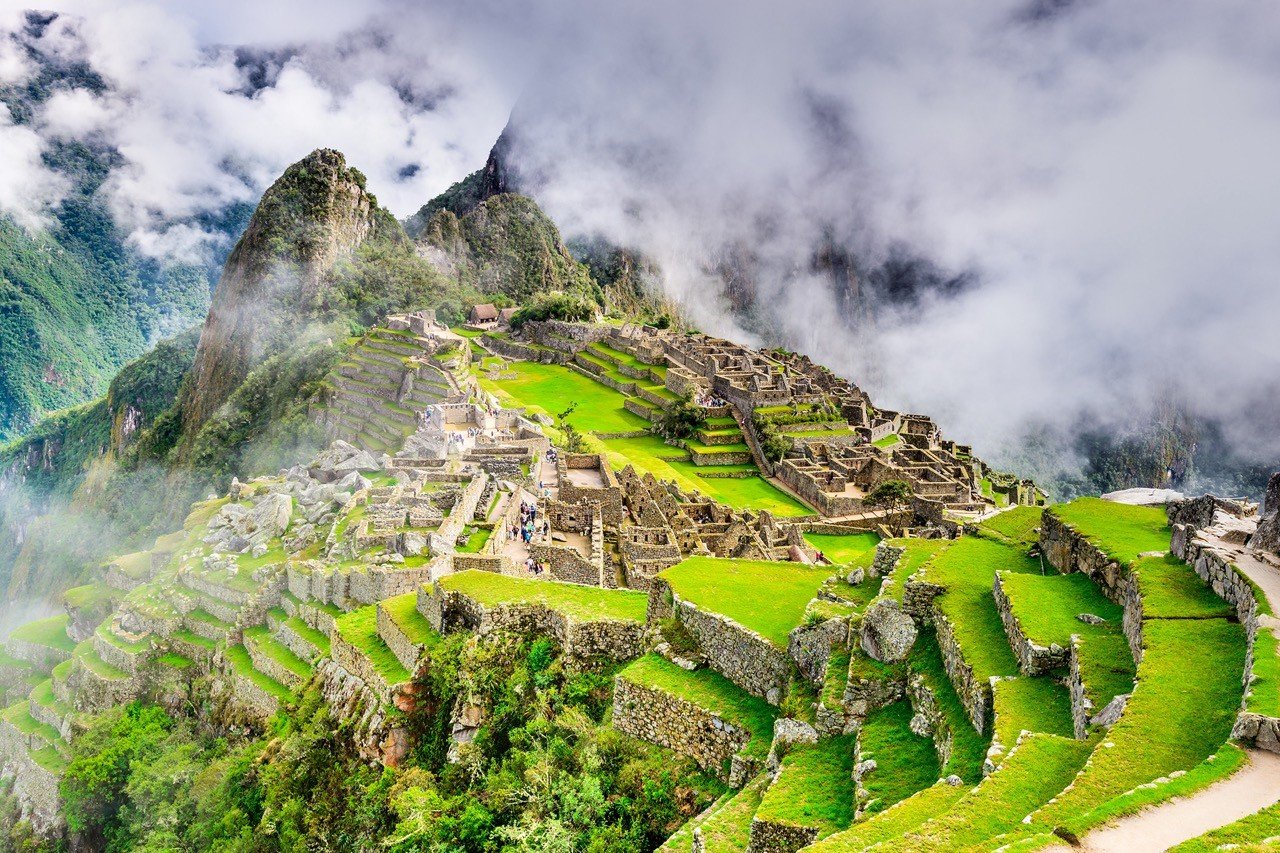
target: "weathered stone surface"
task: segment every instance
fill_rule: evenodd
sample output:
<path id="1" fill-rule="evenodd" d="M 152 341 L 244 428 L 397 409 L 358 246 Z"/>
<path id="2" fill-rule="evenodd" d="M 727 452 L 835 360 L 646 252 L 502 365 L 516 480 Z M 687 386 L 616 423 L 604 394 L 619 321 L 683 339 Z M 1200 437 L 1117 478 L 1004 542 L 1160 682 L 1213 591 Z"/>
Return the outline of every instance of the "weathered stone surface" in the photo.
<path id="1" fill-rule="evenodd" d="M 1261 518 L 1256 531 L 1250 543 L 1253 548 L 1280 556 L 1280 472 L 1276 472 L 1269 480 Z"/>
<path id="2" fill-rule="evenodd" d="M 993 586 L 993 597 L 1008 640 L 1023 673 L 1034 676 L 1045 674 L 1067 663 L 1068 650 L 1055 644 L 1046 647 L 1033 642 L 1026 634 L 1013 611 L 1011 603 L 1004 589 L 1001 573 L 997 571 Z"/>
<path id="3" fill-rule="evenodd" d="M 901 605 L 893 598 L 879 598 L 870 605 L 863 617 L 861 628 L 861 647 L 870 656 L 876 660 L 887 663 L 899 662 L 907 657 L 918 635 L 916 624 L 902 609 Z"/>
<path id="4" fill-rule="evenodd" d="M 818 742 L 819 734 L 814 727 L 802 721 L 789 718 L 781 718 L 775 721 L 772 744 L 766 762 L 766 769 L 770 772 L 777 772 L 782 759 L 794 744 L 810 744 Z"/>
<path id="5" fill-rule="evenodd" d="M 727 782 L 735 787 L 740 787 L 755 773 L 755 762 L 737 754 L 751 738 L 751 733 L 710 711 L 654 688 L 640 685 L 621 677 L 615 677 L 613 727 L 624 733 L 670 749 L 693 760 L 706 771 L 725 778 L 725 767 L 730 767 Z"/>
<path id="6" fill-rule="evenodd" d="M 1116 724 L 1123 712 L 1130 694 L 1120 694 L 1115 697 L 1100 711 L 1089 720 L 1092 725 L 1106 728 Z"/>

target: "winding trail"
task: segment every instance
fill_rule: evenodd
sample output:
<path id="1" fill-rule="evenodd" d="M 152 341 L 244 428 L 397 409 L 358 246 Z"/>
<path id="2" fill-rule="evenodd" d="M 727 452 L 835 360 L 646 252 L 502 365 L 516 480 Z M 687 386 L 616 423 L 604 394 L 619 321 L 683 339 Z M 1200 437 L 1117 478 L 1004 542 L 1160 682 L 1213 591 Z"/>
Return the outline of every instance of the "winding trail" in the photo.
<path id="1" fill-rule="evenodd" d="M 1190 796 L 1176 799 L 1120 819 L 1088 834 L 1077 848 L 1059 844 L 1046 850 L 1057 853 L 1156 853 L 1240 819 L 1280 801 L 1280 756 L 1263 750 L 1248 750 L 1249 763 L 1233 775 Z"/>

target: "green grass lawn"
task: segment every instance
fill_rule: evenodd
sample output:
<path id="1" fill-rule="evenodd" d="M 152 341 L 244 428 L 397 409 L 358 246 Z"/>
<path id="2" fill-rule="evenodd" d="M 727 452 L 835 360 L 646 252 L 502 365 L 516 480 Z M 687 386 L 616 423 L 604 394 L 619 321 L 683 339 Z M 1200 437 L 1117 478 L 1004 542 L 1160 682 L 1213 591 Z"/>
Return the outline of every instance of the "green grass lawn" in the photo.
<path id="1" fill-rule="evenodd" d="M 1064 826 L 1078 835 L 1111 816 L 1102 807 L 1110 800 L 1143 783 L 1179 770 L 1189 771 L 1223 746 L 1229 737 L 1240 704 L 1245 635 L 1241 626 L 1223 619 L 1147 620 L 1143 626 L 1145 653 L 1138 671 L 1138 683 L 1119 721 L 1107 732 L 1104 743 L 1093 752 L 1090 765 L 1077 777 L 1071 790 L 1063 793 L 1056 803 L 1038 812 L 1034 820 L 1049 827 Z"/>
<path id="2" fill-rule="evenodd" d="M 659 655 L 651 653 L 638 659 L 619 672 L 618 676 L 639 685 L 655 688 L 716 714 L 750 731 L 753 738 L 743 748 L 742 753 L 761 758 L 765 757 L 770 747 L 777 710 L 762 699 L 751 695 L 715 671 L 705 668 L 689 672 L 677 666 Z"/>
<path id="3" fill-rule="evenodd" d="M 694 556 L 660 573 L 677 595 L 703 609 L 723 615 L 762 635 L 766 639 L 783 649 L 787 647 L 788 633 L 803 621 L 806 606 L 830 574 L 830 568 L 812 567 L 796 563 L 734 560 Z"/>
<path id="4" fill-rule="evenodd" d="M 364 607 L 338 617 L 335 621 L 335 629 L 340 637 L 361 652 L 369 659 L 377 673 L 390 685 L 396 685 L 410 680 L 411 675 L 390 650 L 377 632 L 377 604 Z"/>
<path id="5" fill-rule="evenodd" d="M 433 645 L 440 637 L 417 609 L 417 592 L 410 592 L 395 597 L 383 600 L 380 605 L 395 624 L 411 641 L 421 646 Z"/>
<path id="6" fill-rule="evenodd" d="M 886 845 L 883 849 L 894 850 L 898 839 L 932 818 L 946 812 L 970 789 L 964 786 L 953 786 L 940 782 L 922 790 L 885 811 L 874 814 L 845 831 L 833 835 L 806 849 L 810 853 L 842 853 L 865 850 L 877 845 Z"/>
<path id="7" fill-rule="evenodd" d="M 909 701 L 899 700 L 870 715 L 861 729 L 862 759 L 875 759 L 877 767 L 862 778 L 862 784 L 870 796 L 864 809 L 868 813 L 881 812 L 933 784 L 941 776 L 937 753 L 932 740 L 915 734 L 909 726 L 914 712 Z"/>
<path id="8" fill-rule="evenodd" d="M 748 846 L 752 819 L 761 802 L 768 777 L 762 774 L 748 784 L 722 806 L 701 825 L 704 853 L 742 853 Z M 681 853 L 686 853 L 690 848 L 689 844 L 677 849 Z"/>
<path id="9" fill-rule="evenodd" d="M 1021 830 L 1023 817 L 1062 791 L 1089 756 L 1090 742 L 1039 734 L 1027 738 L 1010 754 L 996 771 L 966 793 L 947 811 L 926 822 L 914 831 L 906 834 L 893 846 L 896 851 L 948 851 L 963 850 L 1007 832 Z"/>
<path id="10" fill-rule="evenodd" d="M 76 646 L 74 652 L 74 657 L 79 660 L 81 664 L 99 677 L 108 680 L 124 680 L 129 678 L 129 674 L 108 663 L 101 658 L 94 649 L 92 639 L 88 639 Z"/>
<path id="11" fill-rule="evenodd" d="M 70 654 L 77 644 L 65 632 L 70 620 L 68 615 L 60 614 L 54 616 L 26 623 L 12 630 L 10 638 L 54 649 Z"/>
<path id="12" fill-rule="evenodd" d="M 1085 496 L 1063 505 L 1054 506 L 1050 510 L 1064 522 L 1083 535 L 1114 559 L 1124 564 L 1134 561 L 1139 554 L 1154 551 L 1167 551 L 1170 545 L 1171 530 L 1168 526 L 1165 511 L 1162 507 L 1131 506 Z"/>
<path id="13" fill-rule="evenodd" d="M 227 648 L 225 652 L 226 659 L 235 672 L 248 679 L 261 689 L 281 702 L 289 701 L 292 697 L 290 690 L 271 677 L 255 669 L 247 650 L 243 645 L 236 645 Z"/>
<path id="14" fill-rule="evenodd" d="M 489 606 L 512 603 L 539 603 L 572 618 L 584 621 L 607 619 L 637 622 L 645 622 L 647 606 L 647 593 L 621 589 L 613 590 L 551 581 L 506 576 L 478 570 L 468 570 L 443 577 L 439 582 L 444 589 L 464 593 L 484 605 Z"/>
<path id="15" fill-rule="evenodd" d="M 35 735 L 48 742 L 52 743 L 60 738 L 58 731 L 48 724 L 42 723 L 31 716 L 28 702 L 23 700 L 6 709 L 1 715 L 6 722 L 12 725 L 25 735 Z"/>
<path id="16" fill-rule="evenodd" d="M 1038 540 L 1038 529 L 1041 524 L 1044 508 L 1032 506 L 1018 506 L 996 515 L 982 522 L 978 526 L 982 533 L 991 534 L 1013 544 L 1028 548 Z"/>
<path id="17" fill-rule="evenodd" d="M 1142 597 L 1142 614 L 1144 619 L 1161 618 L 1226 618 L 1234 615 L 1234 608 L 1216 595 L 1208 585 L 1186 563 L 1171 555 L 1163 557 L 1151 557 L 1134 560 L 1133 568 L 1139 578 L 1139 587 Z"/>
<path id="18" fill-rule="evenodd" d="M 1259 626 L 1255 637 L 1253 669 L 1254 680 L 1250 687 L 1250 693 L 1247 700 L 1247 709 L 1253 713 L 1274 717 L 1280 717 L 1280 648 L 1276 636 L 1265 626 Z"/>
<path id="19" fill-rule="evenodd" d="M 107 606 L 118 593 L 104 584 L 91 583 L 66 590 L 63 594 L 63 600 L 68 606 L 79 609 L 85 609 L 97 606 Z"/>
<path id="20" fill-rule="evenodd" d="M 489 528 L 474 528 L 474 532 L 468 538 L 467 543 L 457 549 L 459 553 L 472 554 L 478 553 L 487 543 L 493 531 Z"/>
<path id="21" fill-rule="evenodd" d="M 38 704 L 52 710 L 59 716 L 64 717 L 73 713 L 75 709 L 55 696 L 53 688 L 53 682 L 51 678 L 43 681 L 31 692 L 30 698 Z"/>
<path id="22" fill-rule="evenodd" d="M 905 549 L 890 577 L 890 581 L 885 590 L 885 594 L 899 601 L 902 601 L 906 580 L 933 557 L 951 547 L 954 541 L 943 539 L 930 539 L 908 538 L 906 539 L 890 539 L 888 544 Z"/>
<path id="23" fill-rule="evenodd" d="M 157 660 L 159 664 L 178 670 L 185 670 L 194 665 L 194 661 L 184 656 L 174 653 L 167 653 L 158 657 Z"/>
<path id="24" fill-rule="evenodd" d="M 781 773 L 766 792 L 756 813 L 759 819 L 794 826 L 817 827 L 821 838 L 852 823 L 854 808 L 854 787 L 852 777 L 856 746 L 853 734 L 822 739 L 817 744 L 796 745 L 784 758 Z"/>
<path id="25" fill-rule="evenodd" d="M 847 565 L 873 552 L 880 540 L 879 535 L 873 532 L 850 534 L 833 534 L 805 533 L 804 538 L 808 543 L 820 551 L 833 563 L 839 565 Z"/>
<path id="26" fill-rule="evenodd" d="M 893 447 L 902 441 L 899 435 L 895 433 L 873 442 L 874 447 L 886 448 Z"/>
<path id="27" fill-rule="evenodd" d="M 958 775 L 968 784 L 976 784 L 982 777 L 982 768 L 991 737 L 979 734 L 973 726 L 966 710 L 946 673 L 934 630 L 928 627 L 922 630 L 910 654 L 909 665 L 911 671 L 920 673 L 933 693 L 952 734 L 952 751 L 948 761 L 941 771 L 941 775 Z"/>
<path id="28" fill-rule="evenodd" d="M 243 633 L 245 643 L 254 647 L 255 651 L 271 659 L 302 680 L 308 680 L 313 672 L 311 666 L 272 636 L 267 626 L 256 626 L 245 629 Z"/>
<path id="29" fill-rule="evenodd" d="M 1080 632 L 1080 641 L 1077 649 L 1080 671 L 1086 694 L 1093 703 L 1095 712 L 1101 710 L 1117 696 L 1132 690 L 1136 673 L 1132 654 L 1127 640 L 1119 628 L 1110 628 L 1105 631 Z"/>
<path id="30" fill-rule="evenodd" d="M 1072 738 L 1074 734 L 1069 693 L 1066 686 L 1048 677 L 1031 677 L 1021 676 L 1013 679 L 999 680 L 993 687 L 994 726 L 997 738 L 1007 751 L 1012 748 L 1023 730 Z"/>
<path id="31" fill-rule="evenodd" d="M 946 588 L 946 592 L 935 599 L 935 606 L 950 620 L 964 659 L 973 669 L 978 681 L 985 682 L 992 676 L 1018 674 L 1019 668 L 1009 644 L 992 595 L 995 571 L 1040 573 L 1040 564 L 1017 549 L 997 541 L 976 537 L 963 537 L 928 563 L 925 578 Z"/>
<path id="32" fill-rule="evenodd" d="M 1041 575 L 1022 572 L 1001 572 L 1001 581 L 1013 612 L 1027 637 L 1037 644 L 1045 646 L 1055 644 L 1067 648 L 1072 634 L 1088 635 L 1103 630 L 1119 628 L 1123 614 L 1122 609 L 1105 597 L 1097 586 L 1088 576 L 1078 573 L 1066 575 Z M 1109 626 L 1091 625 L 1076 618 L 1081 614 L 1092 614 L 1108 620 Z"/>
<path id="33" fill-rule="evenodd" d="M 515 361 L 510 368 L 513 378 L 498 380 L 479 379 L 481 386 L 516 405 L 555 416 L 576 404 L 576 409 L 566 420 L 583 432 L 623 432 L 649 428 L 649 422 L 623 408 L 625 395 L 564 366 Z"/>
<path id="34" fill-rule="evenodd" d="M 325 633 L 314 628 L 298 617 L 291 617 L 285 620 L 285 624 L 296 634 L 316 649 L 318 653 L 327 656 L 331 654 L 331 644 L 330 639 Z"/>

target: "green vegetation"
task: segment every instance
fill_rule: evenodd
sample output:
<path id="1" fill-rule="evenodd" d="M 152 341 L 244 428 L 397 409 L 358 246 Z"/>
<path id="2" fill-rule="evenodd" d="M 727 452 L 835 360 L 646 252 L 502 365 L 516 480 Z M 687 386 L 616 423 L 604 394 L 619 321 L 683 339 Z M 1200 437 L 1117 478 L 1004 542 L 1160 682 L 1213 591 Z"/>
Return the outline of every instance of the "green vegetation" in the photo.
<path id="1" fill-rule="evenodd" d="M 1055 506 L 1049 511 L 1102 549 L 1104 553 L 1123 564 L 1132 562 L 1142 553 L 1168 551 L 1171 534 L 1163 507 L 1131 506 L 1086 496 L 1066 504 Z"/>
<path id="2" fill-rule="evenodd" d="M 946 673 L 936 636 L 932 628 L 921 631 L 909 657 L 909 669 L 922 675 L 933 693 L 952 736 L 952 752 L 948 762 L 940 771 L 943 776 L 958 775 L 968 784 L 976 784 L 982 777 L 982 769 L 990 739 L 978 733 Z"/>
<path id="3" fill-rule="evenodd" d="M 1138 683 L 1119 721 L 1108 732 L 1105 745 L 1095 750 L 1088 766 L 1075 781 L 1073 787 L 1036 815 L 1036 822 L 1065 826 L 1077 835 L 1112 815 L 1099 812 L 1107 801 L 1157 777 L 1191 769 L 1221 748 L 1229 737 L 1240 702 L 1244 649 L 1243 628 L 1224 619 L 1146 620 L 1143 627 L 1145 652 L 1138 670 Z"/>
<path id="4" fill-rule="evenodd" d="M 293 697 L 292 691 L 274 679 L 255 668 L 246 648 L 242 645 L 235 645 L 227 648 L 224 654 L 227 661 L 235 673 L 247 678 L 258 687 L 282 703 L 290 701 Z"/>
<path id="5" fill-rule="evenodd" d="M 899 700 L 870 715 L 861 729 L 861 760 L 874 759 L 877 767 L 862 778 L 862 784 L 869 797 L 864 806 L 865 813 L 871 814 L 883 811 L 933 784 L 941 775 L 937 754 L 932 739 L 912 733 L 909 725 L 914 712 L 909 701 Z"/>
<path id="6" fill-rule="evenodd" d="M 837 565 L 848 565 L 860 560 L 869 554 L 873 553 L 880 540 L 879 534 L 871 532 L 866 533 L 840 534 L 805 533 L 804 538 L 809 544 L 824 554 L 828 560 Z"/>
<path id="7" fill-rule="evenodd" d="M 953 540 L 908 538 L 888 540 L 890 545 L 905 549 L 890 577 L 890 581 L 885 590 L 885 594 L 899 601 L 903 598 L 906 581 L 917 571 L 936 555 L 945 551 L 953 544 Z"/>
<path id="8" fill-rule="evenodd" d="M 46 647 L 70 654 L 76 645 L 67 633 L 66 629 L 69 623 L 69 618 L 65 613 L 26 623 L 14 629 L 10 634 L 10 638 Z"/>
<path id="9" fill-rule="evenodd" d="M 411 675 L 391 651 L 377 632 L 377 605 L 369 605 L 338 617 L 335 621 L 335 630 L 339 637 L 367 657 L 375 670 L 390 686 L 410 681 Z"/>
<path id="10" fill-rule="evenodd" d="M 440 638 L 428 621 L 417 610 L 417 593 L 412 592 L 384 600 L 378 604 L 413 643 L 423 646 L 432 645 Z"/>
<path id="11" fill-rule="evenodd" d="M 590 321 L 594 316 L 597 307 L 594 301 L 578 296 L 561 292 L 538 293 L 531 302 L 518 309 L 511 319 L 512 328 L 518 330 L 526 323 L 534 321 L 557 320 L 572 322 Z"/>
<path id="12" fill-rule="evenodd" d="M 781 772 L 766 792 L 756 813 L 758 819 L 795 826 L 817 827 L 821 838 L 852 823 L 854 808 L 854 796 L 852 774 L 856 747 L 854 735 L 845 735 L 823 739 L 815 744 L 796 745 L 784 758 Z"/>
<path id="13" fill-rule="evenodd" d="M 966 848 L 1011 831 L 1021 830 L 1023 817 L 1062 791 L 1089 755 L 1091 743 L 1049 735 L 1037 734 L 1024 739 L 996 771 L 960 798 L 948 811 L 933 818 L 903 837 L 894 848 L 905 851 L 950 851 Z"/>
<path id="14" fill-rule="evenodd" d="M 978 524 L 980 534 L 993 535 L 1011 544 L 1029 547 L 1037 541 L 1039 528 L 1042 522 L 1044 508 L 1035 506 L 1017 506 L 994 516 Z"/>
<path id="15" fill-rule="evenodd" d="M 1103 626 L 1090 625 L 1076 618 L 1081 614 L 1092 614 L 1109 622 L 1112 630 L 1118 628 L 1123 610 L 1105 597 L 1091 578 L 1079 573 L 1064 575 L 1042 575 L 1002 571 L 1000 575 L 1002 586 L 1010 602 L 1010 608 L 1028 638 L 1042 646 L 1056 645 L 1067 648 L 1072 634 L 1087 634 Z"/>
<path id="16" fill-rule="evenodd" d="M 605 433 L 634 431 L 648 428 L 650 423 L 622 407 L 626 397 L 616 391 L 566 367 L 529 362 L 514 362 L 509 368 L 515 377 L 495 382 L 484 378 L 479 380 L 482 387 L 507 400 L 511 405 L 527 407 L 532 411 L 553 415 L 568 409 L 576 403 L 576 409 L 565 419 L 582 432 L 596 431 Z"/>
<path id="17" fill-rule="evenodd" d="M 488 542 L 492 533 L 492 529 L 487 527 L 480 527 L 478 528 L 472 528 L 468 535 L 466 543 L 458 548 L 459 553 L 465 553 L 472 554 L 480 552 Z"/>
<path id="18" fill-rule="evenodd" d="M 1216 594 L 1181 560 L 1170 555 L 1163 557 L 1151 557 L 1135 560 L 1131 566 L 1138 578 L 1142 602 L 1143 619 L 1166 618 L 1193 619 L 1224 618 L 1234 616 L 1234 609 Z"/>
<path id="19" fill-rule="evenodd" d="M 705 853 L 739 853 L 747 849 L 753 816 L 761 804 L 768 780 L 767 776 L 761 775 L 749 783 L 739 792 L 717 809 L 701 826 Z M 684 852 L 687 848 L 670 847 L 669 850 Z"/>
<path id="20" fill-rule="evenodd" d="M 302 680 L 310 678 L 312 671 L 310 665 L 273 637 L 266 626 L 260 625 L 244 629 L 243 635 L 246 646 L 252 646 L 257 653 L 268 657 Z"/>
<path id="21" fill-rule="evenodd" d="M 319 654 L 326 656 L 331 654 L 330 639 L 325 633 L 314 628 L 297 616 L 286 619 L 285 625 L 296 634 L 316 649 Z"/>
<path id="22" fill-rule="evenodd" d="M 1252 672 L 1254 679 L 1249 687 L 1249 695 L 1247 699 L 1247 710 L 1253 713 L 1274 717 L 1280 717 L 1280 643 L 1272 629 L 1264 625 L 1260 625 L 1255 635 Z"/>
<path id="23" fill-rule="evenodd" d="M 468 570 L 443 577 L 439 582 L 444 589 L 466 594 L 487 607 L 511 603 L 537 603 L 575 619 L 586 621 L 604 619 L 638 622 L 644 622 L 647 605 L 647 594 L 631 590 L 615 590 L 565 583 L 507 576 L 478 570 Z"/>
<path id="24" fill-rule="evenodd" d="M 978 682 L 985 683 L 991 676 L 1017 675 L 1018 666 L 1008 642 L 991 592 L 996 571 L 1039 573 L 1039 563 L 1018 550 L 996 541 L 975 537 L 962 537 L 927 564 L 926 579 L 947 589 L 935 601 L 935 605 L 951 622 L 956 640 L 966 661 L 973 669 Z"/>
<path id="25" fill-rule="evenodd" d="M 661 573 L 678 596 L 705 610 L 723 615 L 754 631 L 781 648 L 786 649 L 790 631 L 802 622 L 806 607 L 830 573 L 828 569 L 788 563 L 722 559 L 694 556 Z"/>
<path id="26" fill-rule="evenodd" d="M 1051 734 L 1069 738 L 1074 736 L 1069 693 L 1064 685 L 1048 677 L 1023 677 L 999 680 L 993 686 L 994 727 L 996 738 L 1007 750 L 1013 747 L 1022 731 Z"/>
<path id="27" fill-rule="evenodd" d="M 896 843 L 903 835 L 936 816 L 945 813 L 970 790 L 964 786 L 953 786 L 941 781 L 922 790 L 885 811 L 874 815 L 843 832 L 833 835 L 810 848 L 811 853 L 842 853 L 846 851 L 860 851 L 882 843 Z"/>
<path id="28" fill-rule="evenodd" d="M 1280 837 L 1280 804 L 1275 804 L 1227 825 L 1173 847 L 1168 853 L 1209 853 L 1213 851 L 1230 850 L 1234 853 L 1260 853 L 1265 850 L 1274 850 L 1276 839 Z"/>
<path id="29" fill-rule="evenodd" d="M 711 669 L 684 670 L 659 655 L 652 653 L 638 659 L 620 671 L 618 676 L 639 685 L 660 690 L 711 712 L 716 713 L 751 732 L 753 738 L 741 749 L 744 754 L 762 758 L 767 754 L 772 738 L 773 724 L 778 712 L 764 700 L 747 693 L 728 679 Z"/>

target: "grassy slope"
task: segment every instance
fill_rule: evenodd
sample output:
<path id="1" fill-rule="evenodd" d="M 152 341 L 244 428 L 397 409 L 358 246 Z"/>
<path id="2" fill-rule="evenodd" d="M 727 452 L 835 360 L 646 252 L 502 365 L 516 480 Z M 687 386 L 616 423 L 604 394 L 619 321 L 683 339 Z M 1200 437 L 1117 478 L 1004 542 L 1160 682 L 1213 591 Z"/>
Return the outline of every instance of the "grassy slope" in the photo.
<path id="1" fill-rule="evenodd" d="M 839 565 L 847 565 L 874 551 L 881 538 L 875 533 L 869 532 L 845 535 L 834 534 L 805 533 L 804 538 L 808 543 L 822 552 L 833 563 Z"/>
<path id="2" fill-rule="evenodd" d="M 830 570 L 789 563 L 722 559 L 706 557 L 690 557 L 659 575 L 669 582 L 677 595 L 703 609 L 721 614 L 757 632 L 779 647 L 786 648 L 788 632 L 801 623 L 807 605 L 830 574 Z"/>
<path id="3" fill-rule="evenodd" d="M 1052 510 L 1060 519 L 1095 543 L 1108 555 L 1122 563 L 1132 562 L 1139 554 L 1154 551 L 1167 551 L 1171 534 L 1163 508 L 1125 505 L 1096 498 L 1078 498 L 1067 504 L 1055 506 Z"/>
<path id="4" fill-rule="evenodd" d="M 335 621 L 335 629 L 340 637 L 360 651 L 369 659 L 375 670 L 390 686 L 408 681 L 411 675 L 390 650 L 377 632 L 376 615 L 376 605 L 369 605 L 338 617 Z"/>
<path id="5" fill-rule="evenodd" d="M 476 570 L 468 570 L 442 578 L 440 582 L 443 588 L 463 593 L 488 606 L 510 603 L 539 603 L 564 614 L 581 620 L 604 619 L 644 622 L 648 596 L 642 592 L 627 590 L 612 590 L 557 582 L 505 576 L 494 573 Z"/>
<path id="6" fill-rule="evenodd" d="M 797 746 L 784 758 L 782 771 L 766 793 L 757 812 L 759 819 L 796 826 L 817 827 L 821 837 L 848 826 L 852 819 L 854 810 L 852 774 L 855 748 L 854 735 L 845 735 L 824 739 L 815 744 Z"/>
<path id="7" fill-rule="evenodd" d="M 909 701 L 901 700 L 891 704 L 869 716 L 861 729 L 861 759 L 875 759 L 877 767 L 863 777 L 862 784 L 869 796 L 865 808 L 868 813 L 880 812 L 935 783 L 940 775 L 937 753 L 931 739 L 917 735 L 908 728 L 914 712 Z"/>
<path id="8" fill-rule="evenodd" d="M 70 618 L 64 613 L 27 623 L 16 628 L 10 633 L 10 638 L 55 649 L 69 654 L 75 647 L 75 642 L 67 635 L 66 630 Z"/>

